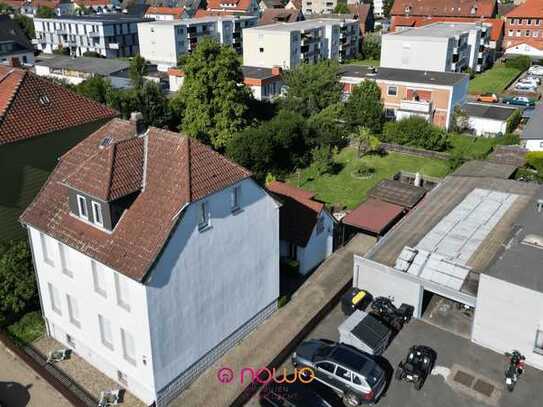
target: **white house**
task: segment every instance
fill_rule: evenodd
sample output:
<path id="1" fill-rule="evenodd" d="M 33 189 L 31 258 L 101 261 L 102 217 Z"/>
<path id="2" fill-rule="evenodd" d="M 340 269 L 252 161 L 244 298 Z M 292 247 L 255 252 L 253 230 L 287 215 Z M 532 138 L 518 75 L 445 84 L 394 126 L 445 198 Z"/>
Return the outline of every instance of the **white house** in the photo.
<path id="1" fill-rule="evenodd" d="M 508 129 L 509 119 L 519 110 L 514 107 L 481 103 L 467 103 L 462 106 L 462 110 L 467 114 L 469 127 L 477 136 L 492 137 L 506 134 Z"/>
<path id="2" fill-rule="evenodd" d="M 281 258 L 286 259 L 292 259 L 297 261 L 299 265 L 298 272 L 305 275 L 316 267 L 334 251 L 334 230 L 337 222 L 325 208 L 323 203 L 313 200 L 315 194 L 295 187 L 282 182 L 275 181 L 267 185 L 267 189 L 274 194 L 282 205 L 280 212 L 280 236 Z"/>
<path id="3" fill-rule="evenodd" d="M 148 404 L 164 405 L 178 394 L 200 373 L 274 311 L 279 289 L 279 204 L 250 177 L 248 171 L 191 138 L 156 128 L 145 129 L 142 118 L 134 115 L 130 121 L 114 119 L 64 155 L 41 192 L 23 214 L 20 221 L 28 227 L 43 313 L 49 334 Z"/>
<path id="4" fill-rule="evenodd" d="M 543 59 L 543 46 L 538 43 L 533 43 L 529 41 L 525 43 L 521 43 L 514 45 L 512 45 L 505 49 L 505 55 L 507 56 L 526 55 L 536 60 L 539 59 Z"/>

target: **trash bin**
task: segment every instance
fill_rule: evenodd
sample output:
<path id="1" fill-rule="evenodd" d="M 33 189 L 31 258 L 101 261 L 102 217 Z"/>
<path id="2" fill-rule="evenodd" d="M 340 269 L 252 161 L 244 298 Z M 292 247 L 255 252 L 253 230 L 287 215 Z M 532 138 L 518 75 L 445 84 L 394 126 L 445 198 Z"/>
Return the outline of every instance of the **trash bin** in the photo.
<path id="1" fill-rule="evenodd" d="M 347 316 L 350 316 L 354 311 L 359 310 L 364 310 L 371 301 L 371 295 L 367 292 L 365 290 L 361 290 L 355 287 L 353 287 L 342 296 L 341 303 L 343 313 Z"/>

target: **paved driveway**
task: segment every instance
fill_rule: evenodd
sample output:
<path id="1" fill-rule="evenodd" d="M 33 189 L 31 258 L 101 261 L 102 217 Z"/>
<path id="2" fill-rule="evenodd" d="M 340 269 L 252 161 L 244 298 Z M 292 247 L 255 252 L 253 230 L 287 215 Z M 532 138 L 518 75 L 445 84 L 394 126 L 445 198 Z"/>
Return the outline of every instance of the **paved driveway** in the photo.
<path id="1" fill-rule="evenodd" d="M 503 387 L 503 374 L 506 361 L 504 356 L 474 344 L 468 340 L 445 331 L 418 320 L 414 320 L 401 331 L 386 351 L 384 355 L 391 367 L 396 368 L 400 360 L 404 358 L 409 347 L 414 344 L 423 344 L 431 346 L 438 354 L 434 375 L 429 377 L 422 390 L 418 392 L 408 383 L 392 380 L 386 393 L 377 404 L 378 407 L 486 407 L 490 406 L 509 407 L 540 407 L 543 403 L 539 392 L 543 379 L 543 372 L 528 367 L 512 393 L 507 393 Z M 338 340 L 337 326 L 345 319 L 338 305 L 308 336 L 308 338 L 324 338 Z M 453 379 L 465 373 L 473 378 L 470 386 L 465 386 Z M 489 397 L 473 389 L 479 379 L 481 381 L 478 389 L 486 390 L 486 384 L 495 386 Z M 247 405 L 257 406 L 256 398 Z M 284 366 L 290 368 L 290 363 L 286 362 Z M 457 376 L 458 371 L 463 372 Z"/>
<path id="2" fill-rule="evenodd" d="M 72 405 L 69 402 L 22 361 L 0 343 L 0 401 L 8 407 L 17 407 L 30 406 L 67 407 Z"/>

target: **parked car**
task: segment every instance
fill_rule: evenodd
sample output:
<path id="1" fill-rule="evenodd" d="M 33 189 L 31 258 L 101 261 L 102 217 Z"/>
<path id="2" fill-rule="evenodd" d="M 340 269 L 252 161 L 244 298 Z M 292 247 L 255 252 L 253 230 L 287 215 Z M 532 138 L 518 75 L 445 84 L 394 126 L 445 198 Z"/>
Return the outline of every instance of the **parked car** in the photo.
<path id="1" fill-rule="evenodd" d="M 522 106 L 531 107 L 535 106 L 535 101 L 534 99 L 523 96 L 518 96 L 510 97 L 512 96 L 508 97 L 504 97 L 502 100 L 503 103 L 508 104 Z"/>
<path id="2" fill-rule="evenodd" d="M 538 85 L 542 82 L 537 78 L 533 77 L 526 77 L 521 79 L 520 79 L 517 84 L 527 84 L 531 85 L 535 87 L 540 86 Z"/>
<path id="3" fill-rule="evenodd" d="M 543 66 L 538 65 L 534 65 L 529 68 L 528 73 L 534 75 L 543 76 Z"/>
<path id="4" fill-rule="evenodd" d="M 352 347 L 347 345 L 325 340 L 311 340 L 303 343 L 298 347 L 292 357 L 292 364 L 296 367 L 302 368 L 307 367 L 312 369 L 317 380 L 334 390 L 341 396 L 345 405 L 351 407 L 359 406 L 363 403 L 372 403 L 378 400 L 386 386 L 386 376 L 384 371 L 371 356 Z"/>
<path id="5" fill-rule="evenodd" d="M 294 375 L 290 375 L 285 378 L 282 376 L 278 378 L 279 380 L 286 379 L 284 384 L 272 381 L 265 385 L 259 395 L 260 405 L 264 407 L 281 407 L 285 406 L 300 407 L 312 406 L 321 407 L 344 407 L 342 400 L 332 389 L 316 381 L 306 384 L 295 380 Z"/>
<path id="6" fill-rule="evenodd" d="M 526 91 L 535 92 L 538 86 L 532 83 L 527 83 L 519 82 L 514 86 L 514 90 L 521 91 Z"/>
<path id="7" fill-rule="evenodd" d="M 480 95 L 479 94 L 476 98 L 476 101 L 481 102 L 491 103 L 495 103 L 499 101 L 499 99 L 497 95 L 493 93 L 485 93 Z"/>

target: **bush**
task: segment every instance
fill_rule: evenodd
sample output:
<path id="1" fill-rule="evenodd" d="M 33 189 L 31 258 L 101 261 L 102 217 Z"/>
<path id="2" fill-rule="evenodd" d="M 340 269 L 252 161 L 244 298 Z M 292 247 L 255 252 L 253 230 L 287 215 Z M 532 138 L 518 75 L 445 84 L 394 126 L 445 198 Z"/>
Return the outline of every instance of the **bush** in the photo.
<path id="1" fill-rule="evenodd" d="M 511 133 L 508 133 L 504 135 L 496 138 L 496 144 L 499 145 L 519 145 L 520 143 L 520 139 L 519 135 Z"/>
<path id="2" fill-rule="evenodd" d="M 389 143 L 393 143 L 421 148 L 428 150 L 439 151 L 445 150 L 448 146 L 447 135 L 444 130 L 435 126 L 424 119 L 419 117 L 414 116 L 395 122 L 389 122 L 385 124 L 382 136 L 382 141 Z"/>
<path id="3" fill-rule="evenodd" d="M 82 56 L 87 57 L 103 58 L 104 57 L 100 54 L 94 51 L 87 51 L 83 53 Z"/>
<path id="4" fill-rule="evenodd" d="M 456 152 L 451 154 L 449 159 L 448 160 L 448 165 L 451 171 L 453 171 L 460 167 L 461 165 L 465 163 L 466 160 L 462 154 L 458 152 Z"/>
<path id="5" fill-rule="evenodd" d="M 322 146 L 320 147 L 316 147 L 311 151 L 312 161 L 311 166 L 317 174 L 318 176 L 323 175 L 328 173 L 332 171 L 333 165 L 332 153 L 329 146 Z"/>
<path id="6" fill-rule="evenodd" d="M 518 126 L 519 125 L 522 118 L 522 114 L 518 108 L 509 118 L 507 121 L 507 125 L 506 132 L 508 133 L 512 133 Z"/>
<path id="7" fill-rule="evenodd" d="M 507 58 L 506 63 L 505 62 L 506 67 L 511 68 L 517 69 L 521 71 L 524 71 L 528 69 L 531 65 L 531 60 L 529 56 L 521 55 L 517 56 Z"/>
<path id="8" fill-rule="evenodd" d="M 352 175 L 356 177 L 361 177 L 363 178 L 370 177 L 375 173 L 375 169 L 362 162 L 361 163 L 357 165 L 357 166 L 353 172 Z"/>
<path id="9" fill-rule="evenodd" d="M 8 334 L 20 343 L 31 343 L 43 335 L 45 331 L 45 326 L 44 321 L 39 311 L 34 311 L 25 315 L 17 322 L 7 327 Z"/>
<path id="10" fill-rule="evenodd" d="M 538 172 L 538 177 L 543 177 L 543 152 L 538 151 L 536 152 L 528 152 L 526 155 L 526 159 L 528 166 L 534 169 Z"/>
<path id="11" fill-rule="evenodd" d="M 70 50 L 69 48 L 65 48 L 61 46 L 53 50 L 53 54 L 58 55 L 62 55 L 69 56 L 70 54 Z"/>
<path id="12" fill-rule="evenodd" d="M 379 60 L 381 52 L 381 36 L 378 34 L 374 34 L 368 33 L 363 38 L 361 54 L 362 58 L 365 59 Z"/>

